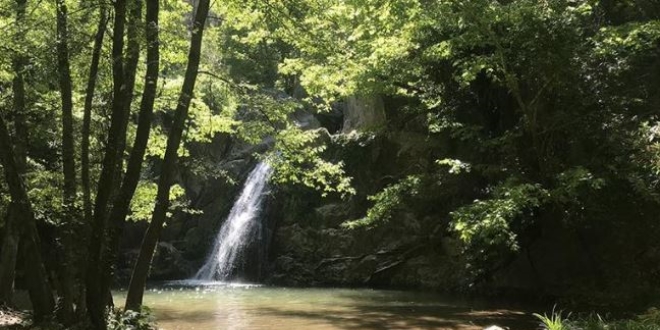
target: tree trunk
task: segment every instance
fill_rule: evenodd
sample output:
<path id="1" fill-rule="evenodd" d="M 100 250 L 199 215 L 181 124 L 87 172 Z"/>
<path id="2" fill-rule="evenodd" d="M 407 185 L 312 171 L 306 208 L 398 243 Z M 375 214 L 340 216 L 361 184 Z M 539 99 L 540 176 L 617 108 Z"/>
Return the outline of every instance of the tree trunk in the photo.
<path id="1" fill-rule="evenodd" d="M 20 175 L 24 174 L 26 170 L 27 148 L 27 130 L 25 122 L 25 87 L 24 74 L 25 59 L 22 54 L 17 54 L 12 60 L 12 64 L 15 75 L 12 81 L 13 103 L 14 133 L 14 138 L 17 167 Z M 10 207 L 6 218 L 2 249 L 2 255 L 0 255 L 0 265 L 4 265 L 0 269 L 0 305 L 5 304 L 11 304 L 13 293 L 16 265 L 20 237 L 18 229 L 18 223 L 20 219 L 16 211 L 12 212 L 12 207 Z M 21 25 L 25 14 L 26 0 L 16 0 L 16 19 L 17 25 Z M 23 37 L 23 32 L 19 31 L 15 37 L 18 44 L 22 43 Z"/>
<path id="2" fill-rule="evenodd" d="M 71 81 L 68 46 L 67 7 L 64 0 L 56 0 L 57 14 L 57 50 L 59 82 L 62 112 L 62 150 L 64 185 L 63 193 L 64 211 L 64 221 L 59 227 L 62 244 L 58 269 L 60 280 L 60 297 L 58 313 L 58 317 L 63 324 L 70 324 L 73 318 L 73 307 L 74 303 L 73 292 L 74 281 L 73 277 L 74 271 L 73 238 L 73 230 L 76 226 L 74 215 L 75 211 L 76 187 L 75 161 L 73 127 L 73 122 L 72 79 Z"/>
<path id="3" fill-rule="evenodd" d="M 107 10 L 104 4 L 100 2 L 100 15 L 94 42 L 89 74 L 87 82 L 86 93 L 84 107 L 83 124 L 81 134 L 81 175 L 83 195 L 83 204 L 85 223 L 88 224 L 92 222 L 92 208 L 90 182 L 90 152 L 89 152 L 91 128 L 91 116 L 100 60 L 104 36 L 106 31 L 108 20 Z"/>
<path id="4" fill-rule="evenodd" d="M 124 70 L 124 82 L 125 86 L 124 97 L 124 121 L 121 127 L 123 131 L 119 138 L 120 159 L 123 159 L 126 142 L 126 132 L 130 116 L 130 112 L 133 99 L 137 68 L 139 61 L 140 53 L 139 30 L 141 22 L 142 6 L 143 0 L 131 0 L 127 6 L 128 10 L 127 42 Z M 119 162 L 119 170 L 121 171 L 122 162 Z M 121 182 L 119 179 L 115 181 Z"/>
<path id="5" fill-rule="evenodd" d="M 115 202 L 121 186 L 121 175 L 123 171 L 124 159 L 124 152 L 126 148 L 126 134 L 130 118 L 132 104 L 135 85 L 136 74 L 140 56 L 140 52 L 139 29 L 141 24 L 142 4 L 143 0 L 132 0 L 127 3 L 127 19 L 126 34 L 127 46 L 125 51 L 123 72 L 124 74 L 123 108 L 124 106 L 123 122 L 120 127 L 121 131 L 118 133 L 116 172 L 116 177 L 113 183 L 111 201 Z M 106 221 L 104 242 L 101 248 L 98 264 L 96 266 L 99 270 L 98 285 L 102 295 L 104 294 L 108 299 L 105 303 L 109 306 L 113 305 L 110 289 L 111 280 L 108 271 L 111 271 L 112 264 L 109 265 L 111 269 L 106 269 L 107 258 L 105 256 L 108 250 L 113 250 L 111 242 L 112 223 Z M 109 203 L 108 207 L 110 210 L 113 203 Z M 109 221 L 115 221 L 111 217 Z"/>
<path id="6" fill-rule="evenodd" d="M 20 228 L 22 243 L 25 254 L 25 270 L 29 294 L 33 306 L 35 321 L 41 321 L 53 312 L 54 302 L 49 281 L 40 251 L 40 243 L 33 211 L 16 162 L 10 136 L 4 119 L 0 115 L 0 161 L 4 168 L 5 178 L 10 192 L 12 212 L 17 212 L 17 216 L 21 219 Z"/>
<path id="7" fill-rule="evenodd" d="M 92 211 L 90 174 L 90 151 L 91 117 L 100 59 L 104 37 L 107 27 L 108 20 L 107 9 L 102 0 L 99 4 L 100 8 L 99 20 L 94 41 L 90 67 L 85 96 L 81 143 L 81 175 L 83 195 L 83 202 L 84 218 L 83 227 L 85 232 L 81 237 L 85 238 L 89 237 L 92 220 Z M 80 315 L 86 313 L 85 286 L 81 284 L 77 299 L 77 307 L 76 312 Z M 85 282 L 86 265 L 83 263 L 80 267 L 81 272 L 80 277 L 82 278 L 81 282 Z M 87 251 L 81 251 L 82 258 L 83 262 L 87 256 Z M 90 243 L 85 240 L 83 246 Z"/>
<path id="8" fill-rule="evenodd" d="M 115 0 L 114 5 L 115 12 L 112 49 L 113 65 L 113 99 L 111 120 L 101 173 L 99 180 L 93 215 L 92 232 L 90 239 L 89 255 L 87 263 L 86 280 L 86 292 L 88 313 L 95 329 L 106 329 L 105 317 L 106 295 L 99 290 L 100 286 L 98 282 L 100 278 L 99 269 L 100 256 L 102 251 L 107 217 L 107 204 L 113 193 L 114 181 L 118 178 L 117 164 L 120 160 L 120 135 L 123 131 L 122 126 L 125 121 L 124 116 L 125 111 L 124 104 L 125 95 L 123 58 L 124 36 L 126 12 L 126 0 Z"/>
<path id="9" fill-rule="evenodd" d="M 64 197 L 65 207 L 71 209 L 75 203 L 76 189 L 75 161 L 73 127 L 73 119 L 72 110 L 73 106 L 72 95 L 72 82 L 70 72 L 70 68 L 68 51 L 67 8 L 64 0 L 56 0 L 57 10 L 57 33 L 58 37 L 57 44 L 58 69 L 62 111 L 62 147 L 63 163 L 64 185 Z"/>
<path id="10" fill-rule="evenodd" d="M 13 207 L 10 203 L 6 217 L 5 226 L 5 231 L 3 237 L 2 248 L 0 258 L 0 264 L 2 265 L 2 269 L 0 269 L 0 306 L 5 305 L 12 305 L 12 300 L 14 284 L 16 263 L 17 259 L 19 239 L 19 234 L 16 227 L 17 216 L 12 211 Z"/>
<path id="11" fill-rule="evenodd" d="M 193 93 L 199 66 L 204 27 L 209 9 L 209 0 L 200 0 L 195 17 L 195 21 L 192 31 L 191 44 L 188 57 L 188 63 L 173 122 L 168 135 L 168 141 L 159 179 L 156 203 L 150 224 L 144 236 L 139 256 L 133 271 L 126 300 L 126 309 L 139 310 L 142 304 L 144 290 L 152 258 L 159 238 L 169 205 L 170 186 L 172 185 L 175 167 L 178 157 L 177 153 Z"/>
<path id="12" fill-rule="evenodd" d="M 116 261 L 120 238 L 129 209 L 131 200 L 139 181 L 144 157 L 150 132 L 153 110 L 157 89 L 157 82 L 159 74 L 159 39 L 158 24 L 159 4 L 158 0 L 148 0 L 146 11 L 147 67 L 144 89 L 141 102 L 137 131 L 126 172 L 119 192 L 113 204 L 110 214 L 109 235 L 107 252 L 103 259 L 104 268 L 102 272 L 104 279 L 102 283 L 102 290 L 108 290 L 114 275 L 113 268 Z"/>
<path id="13" fill-rule="evenodd" d="M 117 133 L 118 137 L 116 172 L 118 176 L 113 182 L 112 195 L 109 201 L 108 209 L 110 206 L 110 201 L 114 200 L 121 184 L 121 173 L 123 173 L 124 158 L 124 154 L 126 147 L 126 133 L 130 119 L 131 109 L 133 98 L 137 67 L 140 55 L 139 28 L 141 21 L 142 4 L 143 0 L 132 0 L 127 3 L 128 23 L 126 29 L 126 34 L 127 46 L 125 51 L 123 73 L 124 71 L 124 81 L 123 104 L 124 108 L 123 121 L 120 127 L 121 131 Z M 105 244 L 100 253 L 103 254 L 105 248 Z M 102 268 L 102 261 L 98 266 Z"/>

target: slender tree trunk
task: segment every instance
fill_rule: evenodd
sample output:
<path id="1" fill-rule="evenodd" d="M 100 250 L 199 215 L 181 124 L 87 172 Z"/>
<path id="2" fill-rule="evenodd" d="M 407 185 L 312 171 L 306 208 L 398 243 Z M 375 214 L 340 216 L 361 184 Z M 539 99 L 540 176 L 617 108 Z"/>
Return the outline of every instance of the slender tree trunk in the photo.
<path id="1" fill-rule="evenodd" d="M 20 227 L 23 249 L 25 253 L 24 265 L 30 298 L 33 306 L 35 320 L 39 322 L 53 312 L 54 304 L 51 288 L 40 251 L 40 243 L 35 220 L 33 210 L 21 177 L 19 168 L 17 164 L 9 133 L 4 119 L 0 115 L 0 161 L 4 167 L 4 171 L 12 202 L 12 212 L 16 212 L 21 220 Z"/>
<path id="2" fill-rule="evenodd" d="M 12 81 L 13 97 L 14 136 L 14 148 L 17 165 L 21 174 L 25 173 L 26 169 L 27 157 L 28 131 L 26 123 L 26 103 L 25 78 L 24 74 L 26 62 L 25 54 L 17 54 L 12 61 L 13 70 L 15 75 Z M 17 9 L 16 16 L 16 20 L 17 24 L 23 24 L 27 0 L 16 0 Z M 24 42 L 25 32 L 19 31 L 15 42 L 20 43 Z"/>
<path id="3" fill-rule="evenodd" d="M 86 292 L 88 313 L 95 329 L 106 329 L 105 310 L 107 299 L 106 295 L 100 291 L 100 286 L 98 282 L 101 276 L 98 267 L 103 246 L 104 236 L 107 218 L 107 210 L 108 202 L 113 193 L 114 182 L 118 176 L 116 163 L 120 161 L 119 157 L 120 138 L 119 134 L 123 132 L 122 127 L 125 113 L 124 102 L 125 94 L 123 58 L 124 36 L 126 12 L 126 0 L 115 0 L 114 5 L 115 12 L 112 49 L 113 65 L 113 99 L 111 120 L 104 158 L 95 201 L 92 229 L 86 275 Z"/>
<path id="4" fill-rule="evenodd" d="M 116 171 L 118 177 L 114 180 L 112 189 L 113 194 L 109 200 L 109 204 L 115 198 L 121 184 L 121 173 L 123 173 L 124 158 L 126 146 L 126 133 L 130 119 L 132 103 L 133 101 L 136 75 L 140 54 L 139 29 L 141 21 L 142 5 L 143 0 L 129 0 L 127 4 L 127 20 L 126 35 L 127 45 L 125 50 L 124 63 L 124 96 L 123 103 L 124 109 L 123 122 L 121 126 L 121 132 L 118 133 L 118 141 Z M 99 267 L 102 267 L 100 262 Z"/>
<path id="5" fill-rule="evenodd" d="M 68 48 L 67 8 L 64 0 L 56 0 L 57 8 L 57 32 L 58 36 L 57 45 L 59 81 L 61 98 L 62 114 L 62 142 L 64 185 L 64 201 L 67 208 L 71 208 L 75 202 L 76 190 L 75 157 L 74 149 L 73 122 L 73 118 L 72 111 L 73 107 L 72 94 L 72 83 L 70 71 Z"/>
<path id="6" fill-rule="evenodd" d="M 92 221 L 92 211 L 90 173 L 90 150 L 89 152 L 91 129 L 91 117 L 100 59 L 103 43 L 108 21 L 107 8 L 103 1 L 99 2 L 100 9 L 99 20 L 93 46 L 91 61 L 87 83 L 83 119 L 81 143 L 81 175 L 83 195 L 83 201 L 84 219 L 83 226 L 85 233 L 81 237 L 88 238 Z M 78 293 L 77 306 L 76 313 L 81 314 L 86 313 L 85 285 L 80 285 L 80 289 Z M 85 282 L 86 266 L 84 263 L 80 266 L 82 282 Z M 82 251 L 82 258 L 83 262 L 87 256 L 87 251 Z M 83 244 L 88 243 L 86 240 Z"/>
<path id="7" fill-rule="evenodd" d="M 91 223 L 92 219 L 92 208 L 90 182 L 90 152 L 89 152 L 91 128 L 91 116 L 100 60 L 104 37 L 106 31 L 108 20 L 107 9 L 101 1 L 100 6 L 100 15 L 94 42 L 90 67 L 87 83 L 85 100 L 84 105 L 83 124 L 81 134 L 81 175 L 83 195 L 83 204 L 85 223 Z"/>
<path id="8" fill-rule="evenodd" d="M 26 170 L 27 146 L 27 130 L 25 122 L 25 88 L 24 73 L 25 59 L 22 54 L 18 54 L 12 59 L 12 64 L 15 75 L 12 81 L 13 103 L 14 133 L 14 137 L 17 167 L 20 175 L 24 174 Z M 2 255 L 0 255 L 0 290 L 0 305 L 5 304 L 11 304 L 13 292 L 17 257 L 20 238 L 18 227 L 18 223 L 20 219 L 17 212 L 10 206 L 6 219 L 2 248 Z M 16 0 L 16 19 L 17 25 L 22 24 L 25 13 L 26 0 Z M 23 41 L 23 32 L 21 31 L 15 36 L 17 44 Z"/>
<path id="9" fill-rule="evenodd" d="M 114 275 L 113 268 L 116 261 L 119 244 L 119 240 L 130 206 L 130 202 L 139 181 L 144 157 L 150 133 L 153 110 L 157 89 L 157 82 L 159 74 L 159 35 L 158 28 L 159 0 L 147 0 L 146 17 L 147 59 L 147 68 L 144 89 L 141 102 L 137 131 L 126 172 L 119 192 L 113 204 L 110 214 L 109 241 L 104 258 L 102 272 L 104 279 L 101 290 L 108 290 Z"/>
<path id="10" fill-rule="evenodd" d="M 124 96 L 123 105 L 124 107 L 123 122 L 121 126 L 121 131 L 118 135 L 118 139 L 116 171 L 116 178 L 113 183 L 112 195 L 110 201 L 115 201 L 121 185 L 121 174 L 123 173 L 124 157 L 124 152 L 126 148 L 126 132 L 129 124 L 134 93 L 137 68 L 140 56 L 140 42 L 138 39 L 140 35 L 139 30 L 141 24 L 142 4 L 143 0 L 129 0 L 127 4 L 127 20 L 126 35 L 127 44 L 124 57 Z M 109 245 L 111 228 L 112 224 L 106 222 L 105 240 L 100 252 L 99 262 L 97 266 L 99 269 L 99 285 L 102 295 L 104 291 L 109 300 L 105 302 L 109 306 L 113 306 L 112 296 L 110 289 L 110 285 L 111 279 L 107 277 L 108 275 L 105 268 L 107 250 L 113 248 Z M 111 208 L 112 203 L 109 203 L 108 208 Z"/>
<path id="11" fill-rule="evenodd" d="M 126 142 L 126 132 L 129 120 L 133 98 L 136 77 L 136 73 L 140 55 L 139 29 L 141 24 L 142 4 L 144 0 L 130 0 L 127 5 L 128 13 L 128 21 L 126 34 L 127 43 L 124 67 L 124 82 L 125 86 L 124 97 L 124 121 L 121 127 L 123 131 L 119 138 L 120 159 L 123 159 Z M 122 162 L 119 162 L 119 170 L 121 171 Z M 121 182 L 119 179 L 115 181 Z"/>
<path id="12" fill-rule="evenodd" d="M 188 56 L 188 63 L 173 122 L 168 135 L 168 141 L 159 179 L 155 209 L 149 226 L 144 236 L 139 256 L 133 271 L 127 295 L 126 308 L 132 310 L 139 310 L 142 304 L 144 290 L 151 262 L 166 216 L 169 205 L 169 195 L 174 175 L 176 162 L 178 157 L 177 153 L 193 93 L 199 66 L 204 27 L 209 9 L 209 0 L 200 0 L 195 17 L 195 21 L 192 31 L 191 45 Z"/>
<path id="13" fill-rule="evenodd" d="M 73 292 L 74 281 L 73 276 L 74 272 L 73 263 L 74 259 L 72 241 L 73 231 L 76 226 L 74 214 L 75 210 L 76 190 L 75 158 L 73 128 L 73 122 L 72 79 L 71 81 L 68 47 L 67 7 L 64 0 L 56 0 L 57 14 L 57 50 L 59 81 L 62 112 L 62 149 L 64 184 L 63 194 L 64 210 L 64 223 L 60 225 L 61 247 L 61 258 L 58 268 L 60 280 L 60 296 L 58 316 L 64 324 L 69 324 L 73 318 L 73 307 L 74 303 Z"/>

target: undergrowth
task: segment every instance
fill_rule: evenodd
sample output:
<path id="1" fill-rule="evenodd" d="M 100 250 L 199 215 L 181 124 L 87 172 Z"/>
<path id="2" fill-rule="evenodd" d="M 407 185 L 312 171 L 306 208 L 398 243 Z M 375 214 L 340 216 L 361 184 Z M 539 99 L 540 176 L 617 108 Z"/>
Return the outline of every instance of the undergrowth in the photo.
<path id="1" fill-rule="evenodd" d="M 618 320 L 609 320 L 598 314 L 593 314 L 583 317 L 571 318 L 570 314 L 564 316 L 561 311 L 553 311 L 550 316 L 547 315 L 533 314 L 540 321 L 542 329 L 547 330 L 660 330 L 660 309 L 652 308 L 645 313 L 632 319 Z"/>
<path id="2" fill-rule="evenodd" d="M 157 330 L 155 324 L 155 320 L 148 308 L 143 306 L 142 310 L 139 312 L 129 310 L 115 309 L 110 312 L 108 316 L 108 330 Z"/>

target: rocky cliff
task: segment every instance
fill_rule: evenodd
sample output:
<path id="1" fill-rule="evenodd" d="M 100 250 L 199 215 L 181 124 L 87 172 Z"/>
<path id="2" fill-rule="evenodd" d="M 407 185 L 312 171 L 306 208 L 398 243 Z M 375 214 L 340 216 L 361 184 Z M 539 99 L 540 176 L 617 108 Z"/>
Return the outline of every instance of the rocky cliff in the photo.
<path id="1" fill-rule="evenodd" d="M 326 285 L 425 288 L 444 291 L 460 291 L 477 286 L 488 292 L 509 292 L 543 294 L 548 291 L 558 295 L 583 291 L 592 296 L 595 284 L 611 293 L 619 289 L 632 297 L 644 292 L 635 290 L 637 282 L 642 289 L 644 281 L 625 282 L 624 278 L 637 278 L 635 267 L 619 267 L 628 262 L 620 256 L 632 255 L 654 261 L 658 251 L 617 253 L 625 244 L 612 244 L 612 240 L 634 239 L 634 233 L 617 231 L 612 228 L 600 228 L 576 233 L 549 212 L 534 229 L 534 241 L 522 242 L 522 249 L 481 280 L 470 274 L 470 263 L 461 252 L 462 247 L 449 228 L 449 212 L 467 201 L 456 196 L 470 196 L 470 190 L 478 186 L 478 178 L 451 176 L 441 180 L 461 180 L 460 184 L 419 186 L 415 196 L 395 209 L 389 220 L 376 226 L 352 229 L 342 226 L 345 222 L 362 218 L 373 203 L 367 199 L 414 169 L 428 169 L 449 150 L 461 147 L 450 139 L 428 139 L 425 119 L 402 111 L 395 100 L 368 96 L 349 99 L 328 113 L 314 114 L 297 112 L 295 120 L 311 129 L 320 129 L 329 145 L 326 157 L 344 162 L 347 173 L 352 177 L 356 194 L 346 199 L 333 196 L 322 198 L 318 192 L 300 186 L 284 185 L 271 187 L 262 218 L 261 230 L 257 233 L 241 266 L 244 280 L 291 286 L 322 286 Z M 153 280 L 179 279 L 191 276 L 202 263 L 245 178 L 255 163 L 253 155 L 268 148 L 267 144 L 252 146 L 235 141 L 227 136 L 217 136 L 212 143 L 192 146 L 190 160 L 179 167 L 179 181 L 185 189 L 193 209 L 201 210 L 199 214 L 176 214 L 166 227 L 151 274 Z M 136 224 L 127 232 L 126 241 L 137 242 L 144 225 Z M 136 246 L 125 245 L 127 252 L 120 269 L 128 269 Z M 656 267 L 646 267 L 645 272 L 660 272 Z M 608 272 L 609 268 L 623 270 L 617 273 Z"/>

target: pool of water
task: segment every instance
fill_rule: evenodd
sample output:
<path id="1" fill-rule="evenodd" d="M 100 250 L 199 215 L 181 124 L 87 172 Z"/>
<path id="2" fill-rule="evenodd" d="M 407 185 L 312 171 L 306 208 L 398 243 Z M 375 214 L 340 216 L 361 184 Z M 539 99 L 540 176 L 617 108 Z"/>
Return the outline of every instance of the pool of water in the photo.
<path id="1" fill-rule="evenodd" d="M 513 329 L 535 329 L 536 325 L 526 312 L 510 308 L 500 308 L 488 303 L 444 298 L 436 294 L 404 291 L 322 288 L 284 288 L 245 284 L 230 284 L 214 282 L 172 282 L 147 290 L 143 301 L 152 311 L 160 328 L 168 330 L 195 329 L 199 330 L 234 329 L 396 329 L 481 329 L 486 326 L 495 324 Z M 125 297 L 125 291 L 116 291 L 115 302 L 121 305 Z"/>

